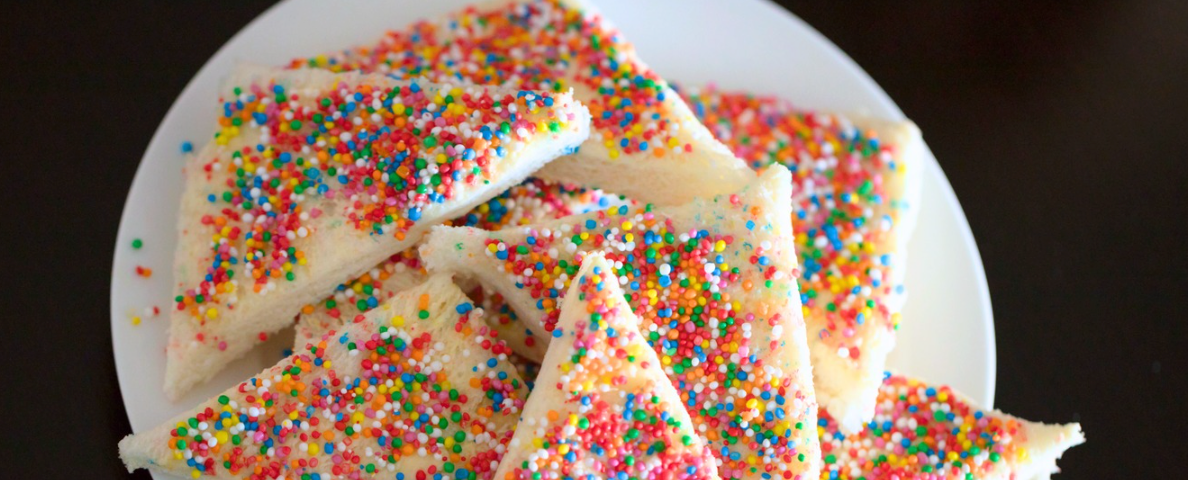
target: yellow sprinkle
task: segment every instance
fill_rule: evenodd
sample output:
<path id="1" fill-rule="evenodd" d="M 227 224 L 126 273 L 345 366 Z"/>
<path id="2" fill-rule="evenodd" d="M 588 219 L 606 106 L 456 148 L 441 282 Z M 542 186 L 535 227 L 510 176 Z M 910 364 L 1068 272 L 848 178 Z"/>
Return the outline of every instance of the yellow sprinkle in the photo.
<path id="1" fill-rule="evenodd" d="M 218 316 L 218 312 L 216 308 L 212 307 L 208 308 L 205 314 L 208 319 L 216 319 Z"/>
<path id="2" fill-rule="evenodd" d="M 137 316 L 133 316 L 131 319 L 131 323 L 134 325 L 140 325 L 141 323 L 141 317 Z"/>

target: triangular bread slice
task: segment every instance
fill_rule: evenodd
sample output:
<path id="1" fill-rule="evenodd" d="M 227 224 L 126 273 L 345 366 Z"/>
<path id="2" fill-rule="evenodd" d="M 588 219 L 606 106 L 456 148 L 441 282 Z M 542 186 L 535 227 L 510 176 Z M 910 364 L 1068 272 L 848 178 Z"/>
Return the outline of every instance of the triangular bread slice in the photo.
<path id="1" fill-rule="evenodd" d="M 668 380 L 654 351 L 638 328 L 639 322 L 627 303 L 611 266 L 599 252 L 587 257 L 562 303 L 560 316 L 537 380 L 539 384 L 527 401 L 513 437 L 493 479 L 498 480 L 554 480 L 588 478 L 717 480 L 716 461 L 698 434 L 677 390 Z"/>
<path id="2" fill-rule="evenodd" d="M 845 115 L 799 109 L 782 98 L 707 89 L 681 89 L 681 93 L 707 127 L 738 156 L 760 171 L 778 163 L 793 171 L 793 226 L 801 267 L 800 286 L 814 369 L 816 392 L 822 406 L 850 432 L 856 432 L 874 413 L 875 397 L 886 367 L 886 357 L 893 347 L 903 304 L 907 243 L 916 219 L 925 148 L 919 130 L 909 121 L 890 121 L 859 115 Z"/>
<path id="3" fill-rule="evenodd" d="M 395 478 L 426 478 L 444 472 L 457 479 L 475 478 L 489 480 L 511 436 L 528 392 L 507 357 L 507 346 L 490 340 L 489 333 L 469 299 L 446 276 L 438 276 L 396 296 L 343 329 L 326 333 L 317 343 L 189 411 L 153 429 L 126 437 L 119 443 L 120 455 L 128 469 L 146 468 L 178 475 L 211 478 L 370 478 L 372 474 Z"/>
<path id="4" fill-rule="evenodd" d="M 334 287 L 414 244 L 429 226 L 457 216 L 515 184 L 557 156 L 571 151 L 588 136 L 589 112 L 567 93 L 537 93 L 492 87 L 433 84 L 421 80 L 399 81 L 377 75 L 335 74 L 322 70 L 287 70 L 243 66 L 231 76 L 221 96 L 223 112 L 213 141 L 187 160 L 175 258 L 175 297 L 167 355 L 165 393 L 172 399 L 205 380 L 271 334 L 290 325 L 303 306 L 332 292 Z"/>
<path id="5" fill-rule="evenodd" d="M 337 286 L 333 295 L 315 304 L 306 305 L 298 317 L 293 351 L 299 351 L 307 342 L 373 308 L 396 293 L 417 285 L 427 277 L 414 247 L 390 257 L 363 275 Z M 529 178 L 474 208 L 470 212 L 446 223 L 457 226 L 468 226 L 490 230 L 559 218 L 624 203 L 624 199 L 601 191 Z M 481 288 L 464 288 L 475 302 L 486 311 L 485 320 L 499 333 L 499 337 L 520 354 L 539 359 L 543 357 L 546 344 L 535 340 L 497 293 L 486 295 Z"/>
<path id="6" fill-rule="evenodd" d="M 451 271 L 500 291 L 538 339 L 552 337 L 561 299 L 585 257 L 592 252 L 605 251 L 648 340 L 674 385 L 681 391 L 695 423 L 720 462 L 718 471 L 722 478 L 816 477 L 820 462 L 816 435 L 812 431 L 817 411 L 799 296 L 793 275 L 797 268 L 793 250 L 790 207 L 791 183 L 788 170 L 778 166 L 767 170 L 743 191 L 672 207 L 620 206 L 548 222 L 490 232 L 474 229 L 438 227 L 427 237 L 420 253 L 429 271 Z"/>
<path id="7" fill-rule="evenodd" d="M 429 277 L 422 267 L 415 249 L 409 249 L 393 255 L 364 274 L 336 287 L 334 294 L 315 304 L 306 305 L 298 316 L 295 328 L 293 352 L 300 351 L 311 342 L 317 343 L 326 332 L 336 329 L 384 303 L 396 294 L 417 286 Z"/>
<path id="8" fill-rule="evenodd" d="M 635 49 L 607 19 L 584 2 L 572 0 L 495 0 L 455 11 L 390 32 L 372 44 L 314 57 L 294 60 L 290 66 L 327 68 L 337 71 L 357 70 L 388 74 L 400 78 L 427 77 L 432 80 L 455 81 L 459 78 L 479 84 L 496 84 L 543 91 L 573 88 L 575 97 L 590 108 L 594 124 L 593 133 L 577 152 L 550 164 L 537 175 L 548 180 L 579 183 L 655 204 L 682 204 L 697 196 L 707 197 L 737 191 L 755 175 L 718 142 L 663 79 L 640 59 Z"/>
<path id="9" fill-rule="evenodd" d="M 841 433 L 838 423 L 826 412 L 822 410 L 819 429 L 826 471 L 830 477 L 842 480 L 882 478 L 1009 479 L 1027 480 L 1048 478 L 1058 471 L 1056 462 L 1066 450 L 1085 441 L 1079 424 L 1052 425 L 1026 421 L 998 411 L 982 408 L 949 387 L 932 385 L 911 377 L 888 374 L 878 390 L 876 413 L 862 431 L 855 434 Z"/>

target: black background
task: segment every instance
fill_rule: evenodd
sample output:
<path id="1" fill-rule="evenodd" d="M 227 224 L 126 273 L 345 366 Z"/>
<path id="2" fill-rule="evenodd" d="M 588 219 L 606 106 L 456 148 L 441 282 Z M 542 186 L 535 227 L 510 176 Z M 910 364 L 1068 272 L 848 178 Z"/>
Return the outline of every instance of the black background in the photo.
<path id="1" fill-rule="evenodd" d="M 937 1 L 907 4 L 784 3 L 853 57 L 920 127 L 958 195 L 981 249 L 995 310 L 998 352 L 997 407 L 1030 419 L 1082 422 L 1090 442 L 1067 453 L 1062 478 L 1174 478 L 1188 456 L 1184 416 L 1188 257 L 1188 4 L 1138 1 L 1057 3 Z M 222 43 L 268 6 L 268 2 L 239 0 L 232 2 L 93 2 L 83 5 L 24 2 L 0 15 L 0 167 L 9 186 L 0 188 L 3 275 L 0 383 L 0 470 L 5 478 L 127 478 L 116 454 L 116 442 L 130 431 L 119 394 L 111 351 L 108 310 L 110 264 L 120 212 L 137 163 L 157 125 L 180 90 Z"/>

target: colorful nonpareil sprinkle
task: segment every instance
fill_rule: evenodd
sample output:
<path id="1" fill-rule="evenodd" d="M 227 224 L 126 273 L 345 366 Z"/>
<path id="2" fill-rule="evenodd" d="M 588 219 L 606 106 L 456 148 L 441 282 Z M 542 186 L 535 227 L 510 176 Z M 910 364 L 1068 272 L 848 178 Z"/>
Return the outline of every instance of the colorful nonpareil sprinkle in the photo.
<path id="1" fill-rule="evenodd" d="M 480 228 L 486 230 L 495 230 L 510 226 L 525 225 L 540 221 L 560 218 L 624 203 L 625 199 L 594 189 L 585 189 L 580 187 L 531 178 L 509 189 L 474 209 L 466 215 L 446 223 L 455 226 L 464 226 Z"/>
<path id="2" fill-rule="evenodd" d="M 166 442 L 177 460 L 185 463 L 195 478 L 224 472 L 250 479 L 295 478 L 371 478 L 377 475 L 406 480 L 489 480 L 511 435 L 527 391 L 507 359 L 508 347 L 488 337 L 489 328 L 475 318 L 473 305 L 446 279 L 440 278 L 397 297 L 357 323 L 329 333 L 271 369 L 216 398 L 173 427 Z"/>
<path id="3" fill-rule="evenodd" d="M 574 88 L 576 97 L 588 107 L 593 117 L 592 139 L 605 145 L 611 159 L 636 152 L 661 158 L 667 152 L 686 152 L 693 148 L 673 135 L 678 124 L 664 100 L 673 93 L 662 79 L 635 58 L 634 49 L 596 13 L 584 12 L 558 0 L 526 0 L 467 7 L 437 21 L 420 21 L 402 30 L 391 31 L 374 44 L 320 56 L 291 61 L 291 68 L 325 68 L 334 71 L 357 70 L 387 74 L 400 79 L 424 77 L 434 81 L 453 82 L 463 80 L 479 84 L 503 85 L 532 90 L 559 92 Z"/>
<path id="4" fill-rule="evenodd" d="M 716 479 L 714 459 L 696 433 L 678 395 L 661 370 L 657 358 L 636 326 L 637 322 L 606 262 L 599 257 L 583 270 L 575 289 L 564 302 L 561 319 L 542 368 L 541 383 L 529 400 L 500 470 L 503 480 L 554 480 L 588 478 L 629 479 Z"/>
<path id="5" fill-rule="evenodd" d="M 407 250 L 390 257 L 382 263 L 359 277 L 336 287 L 334 294 L 321 302 L 303 307 L 302 317 L 322 315 L 338 321 L 328 322 L 315 332 L 319 334 L 346 321 L 354 320 L 357 316 L 375 308 L 396 294 L 421 282 L 425 277 L 425 273 L 414 250 Z"/>
<path id="6" fill-rule="evenodd" d="M 135 238 L 131 243 L 132 248 L 138 250 L 142 248 L 144 244 L 142 240 L 138 238 Z"/>
<path id="7" fill-rule="evenodd" d="M 816 328 L 808 335 L 828 344 L 839 356 L 856 361 L 862 354 L 861 329 L 896 330 L 904 285 L 897 283 L 892 270 L 903 267 L 895 263 L 894 227 L 907 206 L 900 190 L 889 187 L 903 179 L 905 169 L 895 145 L 880 141 L 875 132 L 858 128 L 843 117 L 797 109 L 783 99 L 739 93 L 726 93 L 709 88 L 700 90 L 681 89 L 682 94 L 694 112 L 714 134 L 738 156 L 760 171 L 776 163 L 786 166 L 793 174 L 793 226 L 801 268 L 799 282 L 806 319 Z"/>
<path id="8" fill-rule="evenodd" d="M 277 81 L 264 81 L 234 89 L 233 95 L 221 99 L 223 111 L 214 140 L 222 149 L 199 165 L 200 172 L 222 189 L 205 199 L 218 210 L 201 218 L 201 224 L 211 232 L 212 259 L 201 282 L 177 294 L 175 307 L 203 321 L 218 317 L 208 314 L 226 293 L 244 290 L 263 294 L 297 277 L 307 261 L 305 238 L 318 235 L 309 220 L 325 215 L 341 216 L 344 223 L 365 233 L 403 238 L 406 231 L 419 221 L 426 207 L 456 198 L 469 186 L 490 182 L 493 165 L 534 134 L 564 129 L 571 119 L 552 116 L 555 97 L 526 91 L 509 92 L 482 87 L 450 87 L 414 81 L 403 84 L 375 78 L 335 84 L 313 93 L 292 91 Z M 334 211 L 322 211 L 333 201 Z"/>
<path id="9" fill-rule="evenodd" d="M 799 328 L 791 252 L 775 232 L 790 232 L 785 216 L 768 214 L 770 201 L 753 192 L 721 197 L 695 211 L 687 206 L 677 210 L 694 219 L 676 218 L 667 209 L 622 205 L 556 221 L 490 232 L 455 230 L 463 238 L 480 238 L 484 251 L 468 253 L 488 257 L 483 265 L 466 268 L 497 268 L 507 276 L 506 288 L 530 296 L 539 312 L 526 324 L 539 318 L 539 332 L 555 337 L 563 295 L 589 252 L 604 252 L 633 312 L 640 318 L 640 328 L 687 407 L 697 427 L 721 463 L 717 469 L 722 478 L 793 478 L 816 463 L 815 437 L 810 433 L 817 406 L 810 394 L 804 393 L 810 379 L 786 368 L 800 361 L 807 367 L 807 346 L 786 344 L 788 329 Z M 787 174 L 764 177 L 761 191 L 787 192 Z M 740 230 L 724 227 L 715 220 L 728 218 Z M 468 254 L 451 249 L 433 255 Z"/>
<path id="10" fill-rule="evenodd" d="M 145 278 L 150 278 L 152 275 L 152 269 L 147 267 L 137 265 L 135 268 L 135 273 L 139 276 Z"/>
<path id="11" fill-rule="evenodd" d="M 361 276 L 338 286 L 333 295 L 318 303 L 305 306 L 298 321 L 297 347 L 326 331 L 372 309 L 398 292 L 416 285 L 426 277 L 414 248 L 392 256 Z M 608 195 L 598 190 L 591 190 L 533 179 L 528 179 L 473 209 L 467 214 L 446 223 L 494 230 L 508 225 L 521 225 L 536 221 L 553 219 L 625 202 L 622 198 Z M 530 350 L 537 347 L 535 339 L 515 320 L 514 315 L 498 294 L 487 296 L 478 291 L 472 297 L 488 312 L 484 317 L 488 323 L 504 334 L 501 338 L 509 343 L 518 342 Z"/>
<path id="12" fill-rule="evenodd" d="M 515 311 L 507 302 L 503 295 L 497 291 L 480 287 L 469 295 L 485 312 L 484 318 L 512 348 L 525 355 L 530 355 L 538 359 L 542 358 L 549 342 L 539 340 L 533 331 L 524 324 Z"/>
<path id="13" fill-rule="evenodd" d="M 892 479 L 912 479 L 931 480 L 984 478 L 990 470 L 1009 471 L 1003 463 L 1026 459 L 1028 455 L 1024 422 L 970 404 L 946 386 L 935 387 L 907 377 L 888 375 L 879 390 L 877 407 L 874 419 L 858 434 L 846 435 L 839 430 L 836 422 L 825 411 L 821 412 L 818 429 L 825 464 L 821 480 Z"/>
<path id="14" fill-rule="evenodd" d="M 187 154 L 192 152 L 194 148 L 192 143 L 188 141 L 183 141 L 180 146 L 180 149 L 183 154 Z"/>

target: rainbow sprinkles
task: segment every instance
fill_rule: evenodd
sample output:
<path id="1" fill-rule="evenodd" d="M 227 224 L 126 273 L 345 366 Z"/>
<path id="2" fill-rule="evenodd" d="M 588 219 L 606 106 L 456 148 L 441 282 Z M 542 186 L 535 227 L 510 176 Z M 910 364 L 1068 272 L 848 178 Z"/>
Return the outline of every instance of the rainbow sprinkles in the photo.
<path id="1" fill-rule="evenodd" d="M 502 294 L 524 324 L 540 338 L 554 338 L 565 293 L 589 254 L 604 252 L 645 335 L 673 385 L 677 387 L 698 430 L 719 462 L 718 473 L 725 479 L 814 477 L 819 468 L 819 453 L 811 426 L 815 423 L 817 407 L 812 386 L 807 346 L 796 284 L 787 272 L 795 272 L 795 256 L 791 248 L 790 207 L 784 199 L 791 195 L 788 171 L 780 166 L 767 171 L 741 192 L 673 207 L 619 205 L 586 214 L 494 231 L 438 226 L 419 249 L 427 270 L 451 272 L 476 280 Z"/>
<path id="2" fill-rule="evenodd" d="M 609 263 L 599 254 L 592 254 L 584 263 L 563 304 L 561 316 L 538 377 L 539 386 L 527 402 L 505 456 L 494 478 L 498 480 L 558 480 L 574 478 L 648 478 L 682 480 L 717 480 L 715 460 L 699 437 L 678 393 L 660 367 L 660 361 L 636 326 L 640 323 L 631 312 Z"/>
<path id="3" fill-rule="evenodd" d="M 497 0 L 456 10 L 437 19 L 419 21 L 406 28 L 389 32 L 375 43 L 318 56 L 293 60 L 289 67 L 380 73 L 403 79 L 423 77 L 442 82 L 467 82 L 557 93 L 573 88 L 574 97 L 591 109 L 593 133 L 578 151 L 541 170 L 537 175 L 546 180 L 575 183 L 658 204 L 682 204 L 696 197 L 735 192 L 755 176 L 742 161 L 738 160 L 707 131 L 665 81 L 640 60 L 633 46 L 600 14 L 584 2 L 572 0 Z M 649 178 L 653 181 L 641 184 L 636 178 Z"/>
<path id="4" fill-rule="evenodd" d="M 503 343 L 490 341 L 489 330 L 477 317 L 482 315 L 447 277 L 436 277 L 393 298 L 342 330 L 333 330 L 275 366 L 151 430 L 130 436 L 119 442 L 120 454 L 129 468 L 146 468 L 194 478 L 241 479 L 386 478 L 460 480 L 490 480 L 514 431 L 528 391 L 507 356 L 509 349 Z"/>
<path id="5" fill-rule="evenodd" d="M 166 393 L 173 399 L 291 322 L 302 307 L 323 297 L 341 282 L 358 275 L 415 243 L 430 225 L 457 216 L 520 181 L 547 162 L 577 146 L 588 135 L 588 112 L 569 95 L 473 86 L 453 86 L 354 74 L 337 75 L 321 70 L 276 70 L 243 66 L 231 78 L 221 100 L 222 114 L 214 140 L 187 161 L 185 190 L 179 217 L 179 241 L 175 255 L 175 298 L 168 355 Z"/>
<path id="6" fill-rule="evenodd" d="M 915 220 L 923 144 L 918 129 L 908 121 L 894 122 L 802 110 L 777 97 L 725 92 L 709 88 L 680 90 L 693 109 L 721 141 L 759 172 L 778 164 L 792 171 L 792 219 L 800 270 L 798 279 L 810 342 L 817 392 L 824 407 L 850 432 L 858 430 L 874 414 L 875 398 L 898 327 L 903 300 L 906 244 Z"/>

